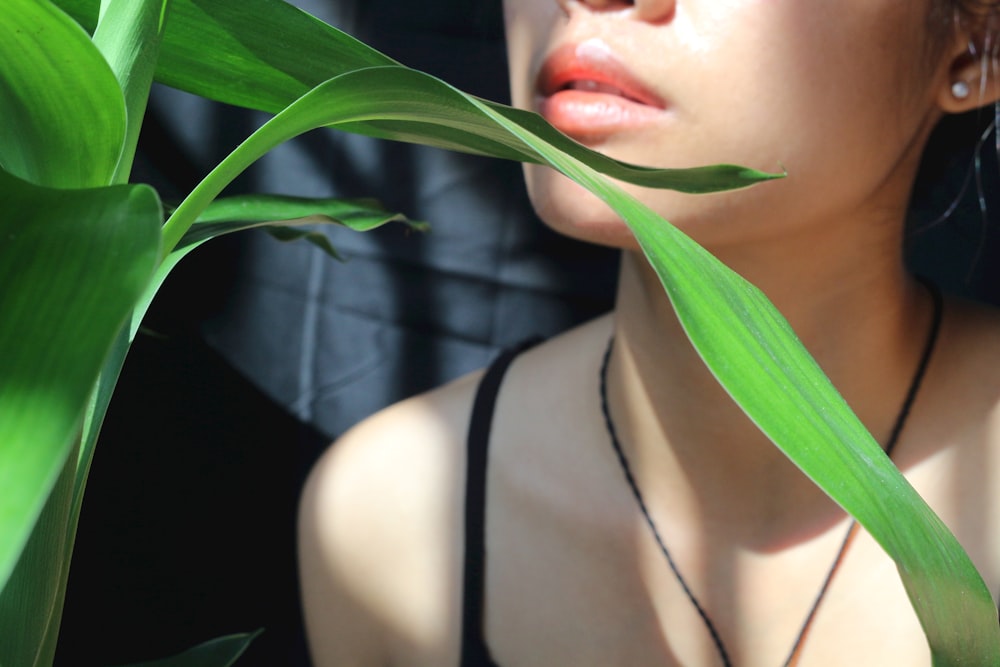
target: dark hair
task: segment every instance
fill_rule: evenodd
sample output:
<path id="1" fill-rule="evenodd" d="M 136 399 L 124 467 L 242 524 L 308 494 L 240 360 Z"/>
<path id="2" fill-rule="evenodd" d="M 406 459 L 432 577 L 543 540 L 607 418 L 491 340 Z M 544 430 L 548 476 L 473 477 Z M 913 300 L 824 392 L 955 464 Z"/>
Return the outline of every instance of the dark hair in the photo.
<path id="1" fill-rule="evenodd" d="M 966 27 L 972 35 L 978 36 L 978 41 L 984 44 L 996 41 L 992 39 L 997 31 L 997 20 L 1000 16 L 1000 0 L 931 0 L 929 23 L 932 52 L 945 45 L 957 24 Z"/>

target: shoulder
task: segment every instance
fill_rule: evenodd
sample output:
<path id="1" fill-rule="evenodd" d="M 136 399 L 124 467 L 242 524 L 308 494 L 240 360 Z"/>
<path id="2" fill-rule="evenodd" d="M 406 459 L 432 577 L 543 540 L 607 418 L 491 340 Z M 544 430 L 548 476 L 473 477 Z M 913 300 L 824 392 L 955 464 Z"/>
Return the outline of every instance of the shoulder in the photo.
<path id="1" fill-rule="evenodd" d="M 457 665 L 461 624 L 463 538 L 467 437 L 473 405 L 484 371 L 479 371 L 431 392 L 400 402 L 363 421 L 332 444 L 311 470 L 301 496 L 298 531 L 301 591 L 310 648 L 315 665 Z M 537 435 L 525 436 L 520 429 L 534 429 L 562 414 L 567 386 L 578 384 L 573 373 L 583 373 L 573 361 L 581 342 L 595 337 L 593 325 L 556 337 L 519 356 L 506 376 L 494 419 L 496 445 L 538 441 Z M 504 447 L 491 447 L 491 479 L 504 462 Z M 606 339 L 608 327 L 606 322 L 595 327 Z"/>
<path id="2" fill-rule="evenodd" d="M 935 352 L 937 372 L 949 394 L 938 398 L 945 403 L 960 401 L 965 405 L 980 410 L 992 411 L 1000 402 L 1000 375 L 997 371 L 1000 366 L 1000 310 L 990 306 L 961 299 L 949 298 L 946 303 L 946 318 L 942 329 L 939 349 Z"/>
<path id="3" fill-rule="evenodd" d="M 969 467 L 982 473 L 989 469 L 992 478 L 1000 474 L 1000 310 L 993 307 L 952 298 L 946 305 L 948 316 L 941 332 L 941 344 L 934 361 L 937 381 L 929 409 L 937 416 L 937 421 L 951 426 L 951 436 L 945 441 L 960 443 L 959 451 Z M 990 482 L 987 487 L 993 494 L 991 506 L 1000 507 L 1000 487 Z"/>
<path id="4" fill-rule="evenodd" d="M 913 451 L 907 476 L 959 538 L 994 591 L 1000 589 L 1000 527 L 993 517 L 1000 504 L 1000 486 L 994 482 L 1000 477 L 1000 318 L 1000 311 L 991 306 L 948 297 L 939 341 L 914 416 L 911 437 L 921 443 Z"/>
<path id="5" fill-rule="evenodd" d="M 440 653 L 450 648 L 441 642 L 442 630 L 454 624 L 457 595 L 456 561 L 459 557 L 461 491 L 464 485 L 464 441 L 473 399 L 481 373 L 475 373 L 434 391 L 398 403 L 361 422 L 330 446 L 314 467 L 303 490 L 299 514 L 300 577 L 311 651 L 317 665 L 389 665 L 392 654 L 426 655 L 425 664 L 444 664 Z"/>

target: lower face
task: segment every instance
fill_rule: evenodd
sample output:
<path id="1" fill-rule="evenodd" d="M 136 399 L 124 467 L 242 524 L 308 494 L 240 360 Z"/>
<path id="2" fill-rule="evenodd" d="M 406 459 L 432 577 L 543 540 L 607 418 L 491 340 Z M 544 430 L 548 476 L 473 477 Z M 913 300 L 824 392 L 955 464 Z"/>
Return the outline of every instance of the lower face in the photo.
<path id="1" fill-rule="evenodd" d="M 799 0 L 679 0 L 665 19 L 651 23 L 636 16 L 634 4 L 597 8 L 581 0 L 504 0 L 513 105 L 541 112 L 559 129 L 592 148 L 624 161 L 660 167 L 686 167 L 729 162 L 772 172 L 788 171 L 785 179 L 734 192 L 698 196 L 626 186 L 633 195 L 709 247 L 811 233 L 846 220 L 869 221 L 872 215 L 902 215 L 923 142 L 939 115 L 934 101 L 942 71 L 928 63 L 925 1 L 906 0 L 842 0 L 836 3 L 806 3 Z M 635 247 L 631 233 L 612 211 L 583 189 L 546 167 L 526 166 L 526 181 L 537 212 L 550 226 L 572 237 L 625 248 Z"/>

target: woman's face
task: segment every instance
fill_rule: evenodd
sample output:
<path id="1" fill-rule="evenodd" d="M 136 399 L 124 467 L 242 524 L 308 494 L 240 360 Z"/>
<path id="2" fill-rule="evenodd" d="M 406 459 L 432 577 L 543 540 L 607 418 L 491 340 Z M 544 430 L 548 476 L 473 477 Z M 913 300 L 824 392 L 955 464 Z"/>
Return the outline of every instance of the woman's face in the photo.
<path id="1" fill-rule="evenodd" d="M 782 0 L 504 0 L 514 106 L 541 111 L 556 127 L 591 147 L 625 161 L 669 168 L 731 162 L 772 172 L 787 169 L 788 178 L 736 192 L 696 196 L 629 187 L 648 205 L 710 247 L 808 230 L 838 220 L 869 220 L 874 216 L 899 221 L 924 141 L 941 113 L 938 102 L 949 75 L 947 66 L 931 61 L 928 51 L 928 0 L 840 0 L 836 3 Z M 527 184 L 537 211 L 551 226 L 575 237 L 626 247 L 634 246 L 630 233 L 612 212 L 582 189 L 547 168 L 527 166 Z"/>

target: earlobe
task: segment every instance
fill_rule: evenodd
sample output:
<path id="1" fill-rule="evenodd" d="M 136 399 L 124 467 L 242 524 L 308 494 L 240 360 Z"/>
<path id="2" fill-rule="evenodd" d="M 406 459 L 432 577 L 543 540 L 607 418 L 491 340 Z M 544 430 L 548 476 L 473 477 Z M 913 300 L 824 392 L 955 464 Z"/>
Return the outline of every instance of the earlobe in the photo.
<path id="1" fill-rule="evenodd" d="M 943 112 L 956 114 L 970 111 L 977 108 L 995 103 L 1000 97 L 1000 55 L 991 48 L 989 53 L 973 42 L 969 42 L 967 47 L 958 53 L 953 59 L 949 68 L 948 78 L 939 95 L 939 103 Z"/>

